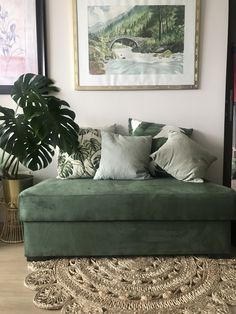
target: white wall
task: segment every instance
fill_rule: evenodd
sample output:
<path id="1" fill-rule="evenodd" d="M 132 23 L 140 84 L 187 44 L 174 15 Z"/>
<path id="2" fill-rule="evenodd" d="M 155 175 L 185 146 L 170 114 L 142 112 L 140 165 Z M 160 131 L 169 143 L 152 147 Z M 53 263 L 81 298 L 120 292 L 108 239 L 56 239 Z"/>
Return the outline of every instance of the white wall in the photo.
<path id="1" fill-rule="evenodd" d="M 128 116 L 148 121 L 172 124 L 189 128 L 194 127 L 194 138 L 207 148 L 212 153 L 218 157 L 218 161 L 209 169 L 209 179 L 221 183 L 222 179 L 224 129 L 224 109 L 225 87 L 227 34 L 228 4 L 226 0 L 205 0 L 201 1 L 200 85 L 199 90 L 161 91 L 157 90 L 153 91 L 74 91 L 73 31 L 72 12 L 72 5 L 71 0 L 49 0 L 46 7 L 47 19 L 47 35 L 49 76 L 56 80 L 56 84 L 61 88 L 61 92 L 58 96 L 68 101 L 72 108 L 77 113 L 77 120 L 80 126 L 101 126 L 107 124 L 117 123 L 127 127 Z M 47 168 L 37 173 L 38 179 L 56 175 L 55 162 Z M 0 96 L 0 104 L 5 105 L 10 101 L 8 96 Z"/>

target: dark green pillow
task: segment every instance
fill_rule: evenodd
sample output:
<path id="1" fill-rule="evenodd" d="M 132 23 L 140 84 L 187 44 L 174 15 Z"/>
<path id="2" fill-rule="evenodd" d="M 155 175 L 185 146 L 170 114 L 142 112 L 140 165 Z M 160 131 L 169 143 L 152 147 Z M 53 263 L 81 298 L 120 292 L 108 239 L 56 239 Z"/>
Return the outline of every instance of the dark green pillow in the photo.
<path id="1" fill-rule="evenodd" d="M 151 122 L 146 122 L 130 118 L 129 117 L 128 124 L 129 133 L 130 135 L 141 136 L 145 136 L 150 135 L 153 137 L 152 144 L 152 153 L 158 150 L 167 140 L 169 131 L 174 131 L 183 133 L 188 136 L 191 136 L 193 129 L 188 129 L 169 125 L 153 123 Z"/>
<path id="2" fill-rule="evenodd" d="M 128 124 L 129 135 L 140 136 L 145 136 L 150 135 L 153 137 L 152 142 L 152 147 L 151 152 L 153 153 L 157 151 L 162 145 L 166 143 L 168 136 L 169 131 L 174 131 L 178 133 L 182 133 L 190 137 L 194 129 L 190 128 L 190 129 L 163 124 L 159 124 L 150 122 L 146 122 L 130 118 L 129 117 Z M 155 176 L 168 176 L 168 174 L 156 164 L 154 164 L 151 160 L 149 169 L 152 175 Z"/>

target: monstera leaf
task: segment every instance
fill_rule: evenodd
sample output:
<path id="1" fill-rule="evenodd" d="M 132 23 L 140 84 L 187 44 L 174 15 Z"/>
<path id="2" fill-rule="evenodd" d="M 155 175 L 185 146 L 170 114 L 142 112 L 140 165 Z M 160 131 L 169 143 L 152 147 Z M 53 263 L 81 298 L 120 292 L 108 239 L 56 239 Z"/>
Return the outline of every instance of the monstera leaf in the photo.
<path id="1" fill-rule="evenodd" d="M 77 148 L 76 152 L 71 155 L 72 158 L 76 160 L 80 160 L 81 164 L 82 163 L 89 157 L 89 149 L 86 145 L 86 141 L 84 141 L 83 145 L 80 145 L 78 149 Z"/>
<path id="2" fill-rule="evenodd" d="M 58 88 L 53 85 L 53 81 L 41 75 L 35 75 L 30 73 L 21 76 L 15 83 L 11 93 L 12 98 L 17 103 L 16 111 L 0 106 L 0 121 L 3 121 L 0 125 L 0 147 L 11 156 L 6 160 L 13 164 L 14 158 L 19 161 L 31 170 L 38 170 L 46 167 L 51 163 L 55 148 L 58 147 L 63 151 L 69 154 L 75 153 L 79 146 L 78 137 L 79 126 L 75 122 L 75 113 L 69 109 L 69 104 L 64 101 L 48 94 L 52 91 L 58 91 Z M 18 107 L 21 107 L 23 112 L 18 113 L 17 110 Z"/>
<path id="3" fill-rule="evenodd" d="M 54 82 L 50 79 L 42 75 L 36 75 L 31 73 L 27 73 L 19 77 L 17 81 L 15 82 L 11 91 L 11 95 L 12 99 L 16 102 L 18 106 L 22 107 L 26 116 L 30 119 L 35 116 L 41 115 L 42 110 L 47 110 L 47 98 L 44 96 L 47 95 L 51 92 L 55 92 L 59 91 L 58 87 L 54 86 Z"/>
<path id="4" fill-rule="evenodd" d="M 34 134 L 35 133 L 29 133 L 27 140 L 27 147 L 25 152 L 25 156 L 21 159 L 19 158 L 20 162 L 25 166 L 30 169 L 34 171 L 39 170 L 43 168 L 46 168 L 52 161 L 52 156 L 53 158 L 55 152 L 53 146 L 52 146 L 50 137 L 44 139 L 44 141 L 40 141 Z"/>
<path id="5" fill-rule="evenodd" d="M 34 132 L 30 125 L 28 121 L 23 114 L 20 114 L 15 117 L 12 109 L 5 108 L 0 106 L 0 120 L 5 120 L 5 122 L 0 125 L 0 147 L 9 154 L 16 158 L 23 164 L 27 167 L 32 170 L 38 170 L 47 166 L 52 160 L 54 153 L 54 148 L 53 150 L 50 138 L 45 138 L 43 142 L 40 139 Z"/>
<path id="6" fill-rule="evenodd" d="M 92 137 L 89 141 L 90 146 L 89 144 L 91 151 L 92 151 L 96 152 L 101 149 L 101 144 L 97 139 L 93 138 Z"/>
<path id="7" fill-rule="evenodd" d="M 0 106 L 0 120 L 4 121 L 0 126 L 0 139 L 1 137 L 0 145 L 2 149 L 8 153 L 16 156 L 17 158 L 22 159 L 24 155 L 25 151 L 27 147 L 27 142 L 26 144 L 28 133 L 31 131 L 26 120 L 25 119 L 23 114 L 21 114 L 16 117 L 15 116 L 14 110 Z"/>
<path id="8" fill-rule="evenodd" d="M 58 158 L 58 166 L 59 176 L 62 178 L 66 178 L 73 174 L 73 165 L 71 161 L 66 159 L 66 157 L 62 154 L 60 154 Z"/>
<path id="9" fill-rule="evenodd" d="M 62 151 L 67 152 L 70 156 L 78 147 L 78 137 L 79 127 L 74 121 L 75 116 L 74 112 L 69 109 L 69 104 L 53 96 L 47 98 L 47 111 L 44 111 L 42 115 L 35 116 L 30 123 L 32 127 L 42 140 L 50 134 L 51 142 L 54 147 L 58 146 Z"/>

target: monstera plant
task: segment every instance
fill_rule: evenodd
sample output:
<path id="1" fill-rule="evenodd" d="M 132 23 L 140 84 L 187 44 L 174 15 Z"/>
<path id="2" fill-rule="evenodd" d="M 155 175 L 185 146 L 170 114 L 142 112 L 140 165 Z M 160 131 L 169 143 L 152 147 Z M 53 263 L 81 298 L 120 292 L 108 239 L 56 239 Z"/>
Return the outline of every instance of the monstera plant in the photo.
<path id="1" fill-rule="evenodd" d="M 54 96 L 55 92 L 59 91 L 52 80 L 42 75 L 37 75 L 28 73 L 19 77 L 15 83 L 11 91 L 11 96 L 17 105 L 15 110 L 5 107 L 0 106 L 0 143 L 0 147 L 3 151 L 2 164 L 2 176 L 8 178 L 13 179 L 18 177 L 19 162 L 29 169 L 35 171 L 46 167 L 51 163 L 55 150 L 56 146 L 62 151 L 72 154 L 79 147 L 78 138 L 79 127 L 74 120 L 75 114 L 69 107 L 68 103 Z"/>

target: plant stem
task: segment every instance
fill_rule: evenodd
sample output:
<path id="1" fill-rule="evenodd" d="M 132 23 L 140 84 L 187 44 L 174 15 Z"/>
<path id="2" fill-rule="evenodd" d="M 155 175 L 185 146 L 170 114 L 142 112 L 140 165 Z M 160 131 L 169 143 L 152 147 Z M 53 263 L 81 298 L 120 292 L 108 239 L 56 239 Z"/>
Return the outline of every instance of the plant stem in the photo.
<path id="1" fill-rule="evenodd" d="M 18 158 L 15 158 L 15 163 L 12 170 L 11 175 L 15 178 L 16 178 L 18 173 L 19 167 L 19 162 Z"/>
<path id="2" fill-rule="evenodd" d="M 18 103 L 17 106 L 15 110 L 14 116 L 16 119 L 18 109 L 19 107 Z"/>
<path id="3" fill-rule="evenodd" d="M 1 159 L 1 165 L 4 161 L 4 159 L 6 151 L 4 149 L 3 152 Z"/>
<path id="4" fill-rule="evenodd" d="M 3 169 L 3 175 L 4 177 L 8 177 L 8 178 L 12 176 L 13 174 L 14 166 L 12 172 L 10 169 L 12 165 L 17 158 L 13 155 L 9 155 L 4 164 Z"/>

